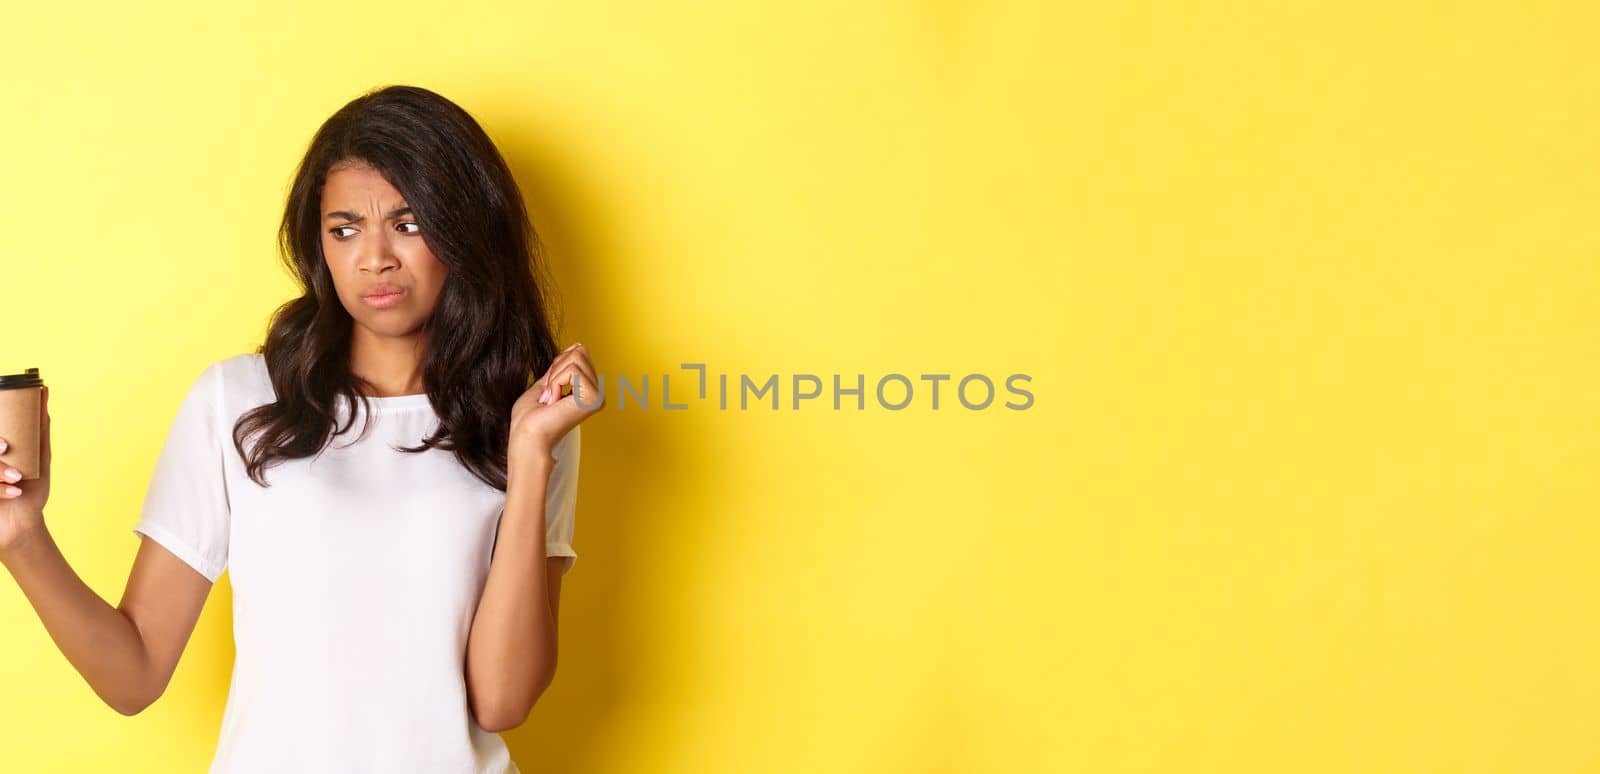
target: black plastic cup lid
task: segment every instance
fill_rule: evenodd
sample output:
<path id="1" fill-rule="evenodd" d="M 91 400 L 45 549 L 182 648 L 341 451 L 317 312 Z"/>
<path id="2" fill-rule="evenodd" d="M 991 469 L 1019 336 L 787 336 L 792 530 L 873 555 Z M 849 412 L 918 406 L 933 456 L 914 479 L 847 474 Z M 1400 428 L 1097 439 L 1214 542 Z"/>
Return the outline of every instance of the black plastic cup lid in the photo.
<path id="1" fill-rule="evenodd" d="M 0 390 L 26 388 L 43 386 L 44 382 L 40 376 L 38 368 L 28 368 L 25 373 L 15 374 L 0 374 Z"/>

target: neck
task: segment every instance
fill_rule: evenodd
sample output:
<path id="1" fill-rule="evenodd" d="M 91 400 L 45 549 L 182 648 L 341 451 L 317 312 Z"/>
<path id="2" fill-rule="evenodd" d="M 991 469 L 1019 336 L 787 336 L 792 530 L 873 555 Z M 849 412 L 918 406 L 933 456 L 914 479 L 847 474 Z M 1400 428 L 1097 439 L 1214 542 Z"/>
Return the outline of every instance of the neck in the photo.
<path id="1" fill-rule="evenodd" d="M 355 325 L 352 331 L 350 365 L 351 372 L 358 378 L 358 390 L 371 397 L 387 397 L 418 394 L 426 392 L 422 371 L 422 358 L 427 346 L 427 337 L 425 331 L 397 337 L 380 336 L 359 325 Z"/>

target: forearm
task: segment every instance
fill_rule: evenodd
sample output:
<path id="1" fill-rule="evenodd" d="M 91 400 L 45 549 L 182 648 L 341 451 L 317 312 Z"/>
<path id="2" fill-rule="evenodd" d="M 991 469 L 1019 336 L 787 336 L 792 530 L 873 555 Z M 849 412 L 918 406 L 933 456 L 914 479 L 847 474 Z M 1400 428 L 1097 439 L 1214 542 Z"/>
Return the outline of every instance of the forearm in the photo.
<path id="1" fill-rule="evenodd" d="M 37 613 L 58 648 L 102 700 L 122 714 L 131 715 L 140 711 L 155 698 L 149 695 L 150 675 L 144 644 L 134 623 L 85 584 L 64 558 L 48 530 L 42 526 L 0 554 L 0 558 Z"/>
<path id="2" fill-rule="evenodd" d="M 549 607 L 545 555 L 546 523 L 544 506 L 553 460 L 544 454 L 535 460 L 518 462 L 509 474 L 505 509 L 501 517 L 492 561 L 471 629 L 467 649 L 466 675 L 475 715 L 485 728 L 509 728 L 520 724 L 553 677 L 557 643 L 554 618 Z"/>

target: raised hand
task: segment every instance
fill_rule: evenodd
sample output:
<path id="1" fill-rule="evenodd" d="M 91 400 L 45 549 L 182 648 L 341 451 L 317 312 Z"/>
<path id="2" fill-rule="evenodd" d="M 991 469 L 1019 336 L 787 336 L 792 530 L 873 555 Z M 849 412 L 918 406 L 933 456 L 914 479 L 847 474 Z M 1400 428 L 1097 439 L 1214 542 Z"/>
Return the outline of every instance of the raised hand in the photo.
<path id="1" fill-rule="evenodd" d="M 579 342 L 564 349 L 553 361 L 549 368 L 513 405 L 511 424 L 511 451 L 513 455 L 523 451 L 548 456 L 565 434 L 582 421 L 603 407 L 605 399 L 586 347 Z"/>

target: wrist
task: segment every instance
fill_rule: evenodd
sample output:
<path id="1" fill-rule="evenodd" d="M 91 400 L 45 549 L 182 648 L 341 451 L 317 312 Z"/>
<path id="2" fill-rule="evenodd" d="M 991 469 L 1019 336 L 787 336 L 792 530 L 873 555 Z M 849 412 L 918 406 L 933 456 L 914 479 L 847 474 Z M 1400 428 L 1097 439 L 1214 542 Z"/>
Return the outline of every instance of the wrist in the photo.
<path id="1" fill-rule="evenodd" d="M 550 449 L 535 441 L 512 445 L 508 457 L 511 475 L 542 475 L 547 477 L 555 464 L 555 459 Z"/>
<path id="2" fill-rule="evenodd" d="M 16 533 L 12 540 L 0 546 L 0 563 L 9 564 L 15 559 L 38 547 L 45 544 L 51 539 L 46 526 L 42 520 L 37 523 L 23 528 Z"/>

